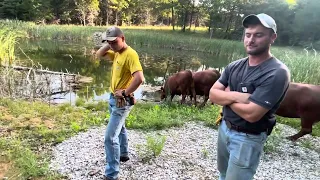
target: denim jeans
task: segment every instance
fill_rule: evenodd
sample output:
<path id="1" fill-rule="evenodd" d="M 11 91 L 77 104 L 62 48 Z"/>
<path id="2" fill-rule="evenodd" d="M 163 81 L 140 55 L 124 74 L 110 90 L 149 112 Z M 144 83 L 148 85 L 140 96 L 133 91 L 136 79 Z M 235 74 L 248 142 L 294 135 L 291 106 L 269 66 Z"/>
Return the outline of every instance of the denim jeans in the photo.
<path id="1" fill-rule="evenodd" d="M 128 156 L 128 141 L 127 132 L 125 126 L 125 120 L 133 106 L 125 106 L 121 108 L 116 108 L 116 101 L 115 97 L 111 94 L 110 96 L 109 105 L 110 118 L 106 128 L 104 145 L 105 143 L 106 162 L 107 162 L 105 170 L 105 175 L 110 179 L 117 179 L 119 172 L 120 160 L 120 156 Z"/>
<path id="2" fill-rule="evenodd" d="M 267 137 L 267 134 L 264 132 L 259 135 L 253 135 L 231 130 L 227 127 L 225 122 L 223 119 L 219 128 L 218 139 L 218 152 L 217 163 L 220 174 L 219 180 L 251 180 L 256 172 L 256 170 L 259 164 L 261 154 L 263 151 L 263 147 Z"/>

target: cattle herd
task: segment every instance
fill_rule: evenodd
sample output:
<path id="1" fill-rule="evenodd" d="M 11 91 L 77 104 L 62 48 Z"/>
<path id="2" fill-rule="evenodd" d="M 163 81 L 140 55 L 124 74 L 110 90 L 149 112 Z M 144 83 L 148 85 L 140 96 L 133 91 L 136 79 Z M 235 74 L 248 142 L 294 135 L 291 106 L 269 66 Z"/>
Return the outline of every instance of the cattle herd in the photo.
<path id="1" fill-rule="evenodd" d="M 276 114 L 283 117 L 292 118 L 301 118 L 301 127 L 300 131 L 296 134 L 288 137 L 289 140 L 295 141 L 299 138 L 303 136 L 312 132 L 312 126 L 320 120 L 320 86 L 316 85 L 299 83 L 290 83 L 287 93 L 279 108 L 276 112 Z M 214 83 L 218 80 L 220 76 L 220 72 L 214 69 L 203 70 L 205 71 L 194 72 L 187 70 L 181 71 L 172 75 L 168 77 L 160 91 L 162 100 L 170 96 L 170 102 L 175 95 L 182 95 L 181 104 L 185 103 L 186 96 L 190 96 L 193 101 L 194 105 L 197 105 L 196 95 L 204 96 L 204 101 L 200 105 L 200 107 L 204 106 L 209 98 L 209 92 Z"/>

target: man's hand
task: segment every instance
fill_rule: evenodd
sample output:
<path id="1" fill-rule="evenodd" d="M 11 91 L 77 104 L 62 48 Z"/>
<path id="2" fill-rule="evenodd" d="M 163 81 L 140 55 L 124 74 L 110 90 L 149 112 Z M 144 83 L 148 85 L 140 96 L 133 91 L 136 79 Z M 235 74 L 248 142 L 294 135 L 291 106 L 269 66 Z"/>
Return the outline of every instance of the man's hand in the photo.
<path id="1" fill-rule="evenodd" d="M 233 95 L 235 98 L 235 102 L 238 103 L 248 104 L 250 101 L 249 102 L 249 97 L 252 95 L 248 93 L 243 93 L 234 91 L 230 91 L 230 87 L 229 86 L 225 88 L 225 92 L 229 92 L 233 93 Z"/>
<path id="2" fill-rule="evenodd" d="M 114 95 L 116 97 L 123 98 L 123 97 L 122 93 L 123 89 L 116 89 Z"/>

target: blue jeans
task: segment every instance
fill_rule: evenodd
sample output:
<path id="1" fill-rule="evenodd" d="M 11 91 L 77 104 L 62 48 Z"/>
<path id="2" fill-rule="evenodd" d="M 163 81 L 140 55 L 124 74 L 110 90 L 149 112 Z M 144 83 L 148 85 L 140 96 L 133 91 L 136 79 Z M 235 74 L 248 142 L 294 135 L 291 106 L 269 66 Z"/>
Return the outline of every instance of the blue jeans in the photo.
<path id="1" fill-rule="evenodd" d="M 267 137 L 267 134 L 264 132 L 259 135 L 253 135 L 231 130 L 227 127 L 225 122 L 223 119 L 219 128 L 218 139 L 218 150 L 217 163 L 220 174 L 219 180 L 251 180 L 256 172 L 256 170 L 259 164 L 261 154 L 263 151 L 263 147 Z"/>
<path id="2" fill-rule="evenodd" d="M 105 175 L 110 179 L 117 179 L 119 172 L 120 160 L 120 156 L 128 156 L 128 141 L 127 132 L 125 126 L 125 120 L 133 106 L 125 106 L 121 108 L 116 108 L 116 101 L 115 97 L 111 94 L 110 96 L 109 105 L 110 118 L 106 128 L 104 145 L 105 143 L 106 162 L 107 162 L 105 170 Z"/>

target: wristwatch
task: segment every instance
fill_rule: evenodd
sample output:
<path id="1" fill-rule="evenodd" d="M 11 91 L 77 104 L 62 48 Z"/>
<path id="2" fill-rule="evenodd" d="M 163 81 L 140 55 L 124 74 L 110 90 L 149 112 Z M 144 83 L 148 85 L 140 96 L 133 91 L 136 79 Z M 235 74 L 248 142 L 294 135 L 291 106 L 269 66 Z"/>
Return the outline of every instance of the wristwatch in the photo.
<path id="1" fill-rule="evenodd" d="M 126 97 L 125 90 L 123 90 L 122 93 L 123 96 Z"/>

